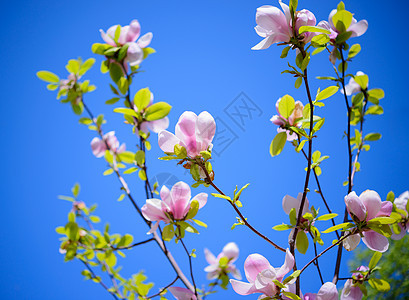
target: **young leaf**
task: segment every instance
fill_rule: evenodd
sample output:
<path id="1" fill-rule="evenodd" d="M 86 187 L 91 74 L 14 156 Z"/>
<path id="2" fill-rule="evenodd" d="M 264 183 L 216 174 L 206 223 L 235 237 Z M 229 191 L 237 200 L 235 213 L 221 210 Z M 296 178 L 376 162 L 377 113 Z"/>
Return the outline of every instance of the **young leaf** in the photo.
<path id="1" fill-rule="evenodd" d="M 382 256 L 382 253 L 380 252 L 374 252 L 374 253 L 370 261 L 368 267 L 370 268 L 368 269 L 373 269 L 378 263 Z"/>
<path id="2" fill-rule="evenodd" d="M 295 103 L 294 99 L 290 96 L 288 95 L 284 95 L 279 102 L 278 110 L 283 117 L 287 119 L 291 114 L 293 111 L 295 107 Z"/>
<path id="3" fill-rule="evenodd" d="M 322 221 L 324 221 L 332 219 L 336 217 L 337 216 L 339 215 L 335 213 L 329 213 L 331 214 L 327 214 L 321 215 L 321 216 L 317 218 L 317 220 Z"/>
<path id="4" fill-rule="evenodd" d="M 147 121 L 152 121 L 161 119 L 167 116 L 172 108 L 168 103 L 164 102 L 157 102 L 148 107 L 145 112 L 145 117 Z"/>
<path id="5" fill-rule="evenodd" d="M 303 230 L 300 230 L 297 235 L 296 240 L 296 247 L 298 251 L 302 254 L 305 254 L 308 249 L 309 243 L 308 238 L 306 234 Z"/>
<path id="6" fill-rule="evenodd" d="M 36 74 L 38 78 L 46 82 L 53 83 L 59 83 L 60 80 L 58 76 L 55 74 L 51 72 L 47 71 L 38 71 Z"/>
<path id="7" fill-rule="evenodd" d="M 285 132 L 281 132 L 277 134 L 271 143 L 270 148 L 270 153 L 272 157 L 279 155 L 282 151 L 284 147 L 287 140 L 287 133 Z"/>
<path id="8" fill-rule="evenodd" d="M 339 89 L 339 87 L 337 86 L 331 86 L 323 90 L 318 93 L 315 100 L 318 101 L 326 99 L 330 97 L 336 93 Z"/>

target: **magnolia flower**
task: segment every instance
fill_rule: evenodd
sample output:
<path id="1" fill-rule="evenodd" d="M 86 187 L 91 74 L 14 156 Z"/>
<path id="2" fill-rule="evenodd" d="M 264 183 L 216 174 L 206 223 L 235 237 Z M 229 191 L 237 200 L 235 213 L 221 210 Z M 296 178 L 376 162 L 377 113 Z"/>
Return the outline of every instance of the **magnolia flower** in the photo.
<path id="1" fill-rule="evenodd" d="M 240 272 L 233 263 L 237 260 L 239 253 L 238 247 L 235 242 L 231 242 L 226 244 L 223 249 L 221 253 L 216 257 L 208 249 L 204 249 L 206 261 L 210 264 L 203 270 L 208 273 L 207 276 L 209 280 L 218 278 L 219 274 L 223 271 L 219 263 L 221 258 L 227 258 L 228 260 L 227 266 L 224 269 L 231 273 L 232 273 L 233 277 L 239 280 L 243 279 L 242 278 Z"/>
<path id="2" fill-rule="evenodd" d="M 99 138 L 95 137 L 91 142 L 92 153 L 98 158 L 104 156 L 106 150 L 109 150 L 115 153 L 120 153 L 124 152 L 126 148 L 125 144 L 119 145 L 119 141 L 117 139 L 115 135 L 115 131 L 110 131 L 104 135 L 102 140 Z"/>
<path id="3" fill-rule="evenodd" d="M 165 130 L 168 128 L 169 124 L 169 120 L 168 116 L 158 120 L 150 121 L 145 121 L 141 124 L 140 128 L 143 132 L 147 134 L 149 130 L 155 133 L 159 133 L 160 131 Z M 151 97 L 149 103 L 145 109 L 153 104 L 153 101 L 154 97 L 152 92 L 150 92 Z M 138 110 L 136 106 L 135 105 L 134 108 L 137 112 Z"/>
<path id="4" fill-rule="evenodd" d="M 170 191 L 166 186 L 163 186 L 160 192 L 160 196 L 161 200 L 153 198 L 151 199 L 147 199 L 141 210 L 145 218 L 150 221 L 157 221 L 156 225 L 152 227 L 151 232 L 156 230 L 160 220 L 168 223 L 174 220 L 184 220 L 190 209 L 192 201 L 198 201 L 199 205 L 199 209 L 203 207 L 206 204 L 208 195 L 205 193 L 200 193 L 191 200 L 191 191 L 189 185 L 181 181 L 174 184 Z"/>
<path id="5" fill-rule="evenodd" d="M 366 31 L 368 27 L 368 23 L 366 20 L 362 20 L 358 22 L 355 18 L 352 18 L 352 21 L 349 27 L 348 27 L 346 31 L 351 32 L 352 32 L 351 37 L 357 37 L 363 35 Z M 334 10 L 332 10 L 329 16 L 328 22 L 326 21 L 320 21 L 317 26 L 326 29 L 330 31 L 331 33 L 329 36 L 330 39 L 334 39 L 338 36 L 339 32 L 334 25 L 332 20 L 333 16 L 338 12 L 335 8 Z"/>
<path id="6" fill-rule="evenodd" d="M 304 117 L 302 113 L 304 108 L 303 104 L 299 101 L 295 101 L 295 107 L 292 113 L 287 120 L 286 118 L 285 118 L 280 114 L 279 109 L 279 104 L 282 98 L 279 98 L 276 103 L 276 108 L 278 115 L 273 115 L 273 117 L 269 120 L 274 124 L 279 126 L 281 127 L 277 128 L 277 132 L 286 132 L 287 134 L 287 140 L 290 141 L 297 139 L 297 134 L 293 132 L 294 133 L 290 133 L 290 131 L 283 128 L 282 127 L 287 125 L 288 126 L 299 126 L 301 125 L 295 121 L 298 120 L 296 119 Z"/>
<path id="7" fill-rule="evenodd" d="M 407 217 L 408 218 L 401 220 L 403 221 L 397 224 L 400 228 L 400 233 L 396 235 L 392 229 L 392 234 L 391 238 L 395 240 L 399 240 L 403 238 L 407 231 L 409 234 L 409 218 Z M 406 191 L 399 196 L 399 197 L 394 200 L 394 203 L 398 209 L 405 211 L 408 213 L 406 209 L 407 204 L 409 197 L 409 191 Z"/>
<path id="8" fill-rule="evenodd" d="M 384 216 L 390 216 L 393 206 L 391 202 L 387 201 L 382 202 L 378 193 L 371 190 L 366 190 L 358 197 L 355 192 L 351 192 L 345 197 L 345 201 L 347 209 L 354 222 L 357 223 L 365 221 L 369 221 L 374 218 Z M 368 248 L 374 251 L 384 252 L 388 249 L 389 245 L 388 239 L 384 236 L 370 229 L 366 229 L 362 233 L 363 237 L 362 239 Z M 350 251 L 355 249 L 361 240 L 360 232 L 347 238 L 342 242 L 346 250 Z"/>
<path id="9" fill-rule="evenodd" d="M 272 267 L 266 258 L 259 254 L 253 254 L 248 256 L 244 264 L 245 273 L 248 283 L 230 279 L 230 282 L 235 292 L 241 295 L 247 295 L 255 293 L 262 293 L 261 298 L 266 297 L 273 297 L 278 293 L 279 289 L 274 283 L 273 280 L 277 280 L 281 283 L 285 275 L 292 270 L 294 263 L 294 257 L 287 248 L 285 261 L 282 267 L 278 269 Z"/>
<path id="10" fill-rule="evenodd" d="M 182 146 L 187 149 L 187 154 L 190 158 L 194 158 L 200 155 L 200 152 L 208 150 L 212 148 L 212 141 L 215 134 L 216 126 L 214 118 L 206 111 L 202 112 L 198 116 L 194 113 L 190 111 L 186 111 L 181 115 L 175 128 L 175 135 L 165 130 L 159 132 L 158 139 L 159 146 L 165 153 L 173 153 L 175 144 Z"/>
<path id="11" fill-rule="evenodd" d="M 337 300 L 339 299 L 338 295 L 338 291 L 336 287 L 336 285 L 331 282 L 326 282 L 320 289 L 317 294 L 308 293 L 304 295 L 304 296 L 303 300 Z"/>
<path id="12" fill-rule="evenodd" d="M 283 209 L 285 213 L 289 215 L 292 208 L 295 208 L 296 214 L 297 215 L 298 215 L 299 209 L 301 204 L 303 193 L 299 193 L 297 197 L 297 198 L 287 195 L 283 197 L 282 204 Z M 310 212 L 308 199 L 306 198 L 305 200 L 303 209 L 302 214 L 303 215 L 308 212 Z"/>
<path id="13" fill-rule="evenodd" d="M 361 86 L 355 81 L 353 77 L 351 77 L 348 84 L 345 86 L 346 94 L 347 95 L 349 96 L 353 94 L 361 92 Z M 355 76 L 360 76 L 365 75 L 362 71 L 358 71 Z M 344 93 L 343 89 L 340 89 L 341 93 L 344 94 Z"/>
<path id="14" fill-rule="evenodd" d="M 65 89 L 66 90 L 72 89 L 75 84 L 81 77 L 82 76 L 78 76 L 78 78 L 75 74 L 71 73 L 70 72 L 67 79 L 61 79 L 60 81 L 60 85 L 59 89 L 61 90 Z"/>
<path id="15" fill-rule="evenodd" d="M 177 300 L 195 300 L 197 299 L 195 295 L 195 293 L 188 289 L 180 287 L 169 287 L 168 290 Z"/>
<path id="16" fill-rule="evenodd" d="M 256 19 L 257 26 L 255 28 L 256 33 L 260 36 L 264 38 L 261 42 L 252 48 L 254 50 L 258 50 L 265 49 L 275 43 L 289 43 L 293 35 L 293 29 L 290 11 L 289 7 L 280 0 L 279 2 L 284 13 L 277 7 L 266 5 L 257 8 Z M 295 30 L 298 34 L 299 27 L 303 26 L 316 26 L 316 19 L 313 13 L 304 9 L 295 13 Z M 314 34 L 307 32 L 303 34 L 304 36 L 303 40 L 306 44 L 311 40 Z"/>
<path id="17" fill-rule="evenodd" d="M 363 296 L 363 294 L 359 286 L 354 285 L 354 283 L 352 279 L 348 279 L 345 283 L 341 296 L 341 300 L 361 300 Z M 353 273 L 352 276 L 358 280 L 362 280 L 364 276 L 360 273 Z M 363 272 L 370 270 L 365 266 L 361 266 L 356 270 L 360 271 L 364 271 Z"/>
<path id="18" fill-rule="evenodd" d="M 150 43 L 152 39 L 153 35 L 151 32 L 147 33 L 139 38 L 140 34 L 140 25 L 137 20 L 133 20 L 130 24 L 126 26 L 120 27 L 120 32 L 119 37 L 116 44 L 114 39 L 116 30 L 119 25 L 112 26 L 108 29 L 106 33 L 100 28 L 101 38 L 108 44 L 114 47 L 121 46 L 128 44 L 127 55 L 124 61 L 132 66 L 139 65 L 143 59 L 143 52 L 142 48 L 147 47 Z"/>

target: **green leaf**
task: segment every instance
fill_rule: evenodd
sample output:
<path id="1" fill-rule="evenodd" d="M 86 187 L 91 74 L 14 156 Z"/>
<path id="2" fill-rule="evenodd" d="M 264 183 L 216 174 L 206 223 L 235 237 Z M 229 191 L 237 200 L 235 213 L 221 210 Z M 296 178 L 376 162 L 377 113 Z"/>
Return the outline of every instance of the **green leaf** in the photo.
<path id="1" fill-rule="evenodd" d="M 94 223 L 98 223 L 102 220 L 97 216 L 89 216 L 89 219 Z"/>
<path id="2" fill-rule="evenodd" d="M 142 169 L 141 168 L 138 174 L 139 178 L 143 181 L 146 181 L 147 179 L 145 171 Z"/>
<path id="3" fill-rule="evenodd" d="M 302 62 L 300 69 L 303 71 L 306 69 L 310 61 L 310 55 L 308 52 Z"/>
<path id="4" fill-rule="evenodd" d="M 145 152 L 141 150 L 138 150 L 135 155 L 135 160 L 136 160 L 138 165 L 144 165 L 145 161 Z"/>
<path id="5" fill-rule="evenodd" d="M 316 32 L 328 34 L 332 34 L 331 33 L 329 30 L 316 26 L 301 26 L 299 30 L 299 34 L 306 32 Z"/>
<path id="6" fill-rule="evenodd" d="M 85 61 L 85 62 L 80 65 L 79 73 L 77 73 L 81 76 L 85 74 L 95 63 L 95 59 L 94 58 L 90 58 Z"/>
<path id="7" fill-rule="evenodd" d="M 171 241 L 173 238 L 175 234 L 174 228 L 172 224 L 169 224 L 163 228 L 162 234 L 162 238 L 166 241 Z"/>
<path id="8" fill-rule="evenodd" d="M 349 222 L 345 222 L 347 223 L 342 223 L 331 227 L 327 229 L 324 231 L 321 232 L 323 233 L 328 233 L 344 228 L 350 224 Z"/>
<path id="9" fill-rule="evenodd" d="M 324 124 L 325 122 L 325 118 L 323 118 L 318 121 L 317 122 L 314 126 L 313 128 L 313 132 L 316 132 L 321 129 L 321 128 Z"/>
<path id="10" fill-rule="evenodd" d="M 117 113 L 121 113 L 127 115 L 133 116 L 134 117 L 138 117 L 138 115 L 133 109 L 125 108 L 115 108 L 113 111 Z"/>
<path id="11" fill-rule="evenodd" d="M 78 74 L 80 68 L 80 64 L 78 60 L 74 59 L 70 59 L 68 62 L 68 65 L 67 63 L 66 68 L 69 73 Z"/>
<path id="12" fill-rule="evenodd" d="M 288 95 L 284 95 L 279 102 L 279 104 L 278 108 L 279 112 L 283 117 L 284 118 L 289 118 L 293 111 L 295 107 L 295 103 L 294 99 L 290 96 Z"/>
<path id="13" fill-rule="evenodd" d="M 188 213 L 185 218 L 186 220 L 193 219 L 196 215 L 199 209 L 199 202 L 196 200 L 192 200 L 190 204 L 190 208 Z"/>
<path id="14" fill-rule="evenodd" d="M 145 119 L 148 121 L 152 121 L 161 119 L 167 116 L 172 108 L 168 103 L 164 102 L 157 102 L 146 108 L 145 113 Z"/>
<path id="15" fill-rule="evenodd" d="M 297 270 L 295 271 L 285 279 L 285 280 L 281 283 L 286 284 L 292 280 L 298 277 L 299 277 L 300 273 L 301 275 L 301 270 Z"/>
<path id="16" fill-rule="evenodd" d="M 72 190 L 71 190 L 74 197 L 77 198 L 79 194 L 80 190 L 80 186 L 77 182 L 73 187 Z"/>
<path id="17" fill-rule="evenodd" d="M 289 1 L 289 5 L 290 11 L 292 11 L 294 13 L 295 13 L 298 5 L 298 0 L 291 0 Z"/>
<path id="18" fill-rule="evenodd" d="M 299 230 L 296 239 L 296 247 L 297 249 L 300 253 L 305 254 L 308 249 L 309 243 L 308 238 L 306 234 L 303 230 Z"/>
<path id="19" fill-rule="evenodd" d="M 120 77 L 117 83 L 118 88 L 120 92 L 124 95 L 127 93 L 129 85 L 128 79 L 127 79 L 124 77 Z"/>
<path id="20" fill-rule="evenodd" d="M 380 252 L 374 252 L 374 253 L 370 261 L 368 267 L 370 268 L 368 269 L 373 269 L 378 263 L 382 256 L 382 253 Z"/>
<path id="21" fill-rule="evenodd" d="M 293 228 L 293 226 L 292 225 L 284 224 L 279 224 L 281 225 L 277 225 L 271 228 L 274 230 L 279 231 L 283 231 Z"/>
<path id="22" fill-rule="evenodd" d="M 294 294 L 290 292 L 282 291 L 283 294 L 287 297 L 294 300 L 301 300 L 301 298 L 295 294 Z"/>
<path id="23" fill-rule="evenodd" d="M 117 103 L 120 99 L 119 97 L 116 97 L 112 98 L 106 101 L 105 104 L 110 105 Z"/>
<path id="24" fill-rule="evenodd" d="M 38 78 L 46 82 L 53 83 L 59 83 L 60 80 L 58 76 L 55 74 L 51 72 L 47 71 L 38 71 L 36 74 Z"/>
<path id="25" fill-rule="evenodd" d="M 234 202 L 238 199 L 239 199 L 240 196 L 244 189 L 245 189 L 251 184 L 249 183 L 245 185 L 235 194 L 233 201 Z"/>
<path id="26" fill-rule="evenodd" d="M 286 46 L 288 47 L 283 48 L 282 53 L 280 57 L 281 58 L 286 58 L 290 49 L 291 49 L 291 46 Z"/>
<path id="27" fill-rule="evenodd" d="M 293 208 L 290 210 L 289 217 L 291 225 L 295 226 L 297 222 L 297 217 L 295 208 Z"/>
<path id="28" fill-rule="evenodd" d="M 351 46 L 348 54 L 348 58 L 352 58 L 356 56 L 361 50 L 361 48 L 360 44 L 355 44 Z"/>
<path id="29" fill-rule="evenodd" d="M 118 55 L 118 60 L 121 61 L 126 57 L 129 46 L 128 42 L 127 44 L 126 44 L 120 48 Z"/>
<path id="30" fill-rule="evenodd" d="M 377 217 L 372 219 L 367 222 L 369 226 L 375 223 L 376 224 L 387 224 L 389 225 L 394 223 L 397 221 L 393 218 L 387 217 Z"/>
<path id="31" fill-rule="evenodd" d="M 128 169 L 123 172 L 123 174 L 131 174 L 139 170 L 137 167 L 132 167 Z"/>
<path id="32" fill-rule="evenodd" d="M 207 228 L 207 224 L 201 221 L 196 219 L 192 219 L 192 221 L 196 223 L 198 225 L 202 227 L 203 227 Z"/>
<path id="33" fill-rule="evenodd" d="M 142 48 L 143 52 L 143 59 L 145 59 L 151 54 L 156 53 L 156 52 L 153 48 L 149 47 L 144 47 L 146 48 Z"/>
<path id="34" fill-rule="evenodd" d="M 339 87 L 337 86 L 331 86 L 329 87 L 328 87 L 318 93 L 315 100 L 318 101 L 326 99 L 330 97 L 336 93 L 339 89 Z"/>
<path id="35" fill-rule="evenodd" d="M 314 36 L 311 41 L 319 45 L 324 45 L 330 41 L 330 39 L 328 35 L 326 34 L 320 34 L 315 36 Z M 325 50 L 325 47 L 321 47 L 319 51 L 321 52 L 321 51 Z M 315 55 L 316 53 L 316 49 L 312 54 Z"/>
<path id="36" fill-rule="evenodd" d="M 382 107 L 378 105 L 372 105 L 374 106 L 370 106 L 367 110 L 365 114 L 366 115 L 379 115 L 383 114 L 384 111 Z"/>
<path id="37" fill-rule="evenodd" d="M 123 201 L 123 200 L 125 196 L 125 194 L 121 194 L 117 200 L 119 202 Z"/>
<path id="38" fill-rule="evenodd" d="M 282 289 L 284 289 L 286 286 L 276 279 L 274 279 L 273 282 L 275 285 Z"/>
<path id="39" fill-rule="evenodd" d="M 378 133 L 371 133 L 367 134 L 364 138 L 364 140 L 369 141 L 376 141 L 380 139 L 382 135 Z"/>
<path id="40" fill-rule="evenodd" d="M 295 82 L 295 88 L 298 89 L 301 85 L 303 80 L 302 77 L 298 77 L 296 81 Z"/>
<path id="41" fill-rule="evenodd" d="M 98 43 L 94 43 L 92 46 L 92 52 L 96 54 L 103 55 L 104 55 L 104 53 L 107 49 L 112 48 L 112 46 L 107 44 Z"/>
<path id="42" fill-rule="evenodd" d="M 227 200 L 232 201 L 230 197 L 228 196 L 216 193 L 211 193 L 212 196 L 218 198 L 226 199 Z"/>
<path id="43" fill-rule="evenodd" d="M 341 33 L 346 31 L 350 26 L 352 22 L 353 16 L 351 13 L 345 10 L 340 10 L 332 17 L 332 21 L 338 31 L 341 32 Z"/>
<path id="44" fill-rule="evenodd" d="M 134 153 L 130 151 L 125 151 L 119 154 L 118 155 L 119 160 L 125 163 L 132 164 L 134 163 L 135 159 L 135 153 Z"/>
<path id="45" fill-rule="evenodd" d="M 75 198 L 67 196 L 61 195 L 60 194 L 57 198 L 61 200 L 69 201 L 70 202 L 74 202 L 75 200 Z"/>
<path id="46" fill-rule="evenodd" d="M 385 96 L 385 94 L 383 90 L 379 88 L 374 88 L 376 89 L 372 89 L 368 91 L 368 95 L 377 99 L 383 99 Z"/>
<path id="47" fill-rule="evenodd" d="M 111 63 L 109 67 L 109 71 L 111 79 L 116 83 L 121 79 L 124 75 L 122 68 L 116 63 Z"/>
<path id="48" fill-rule="evenodd" d="M 149 89 L 150 88 L 142 88 L 136 93 L 133 100 L 138 109 L 138 111 L 142 111 L 143 110 L 149 105 L 151 97 L 151 93 Z"/>
<path id="49" fill-rule="evenodd" d="M 284 147 L 287 140 L 287 133 L 285 132 L 281 132 L 277 134 L 271 143 L 270 148 L 270 153 L 272 157 L 279 155 L 282 151 Z"/>
<path id="50" fill-rule="evenodd" d="M 329 213 L 331 214 L 327 214 L 321 215 L 321 216 L 317 218 L 317 220 L 322 221 L 324 221 L 332 219 L 336 217 L 337 216 L 339 215 L 335 213 Z"/>
<path id="51" fill-rule="evenodd" d="M 377 290 L 381 292 L 386 292 L 390 290 L 390 286 L 388 282 L 382 279 L 372 278 L 371 277 L 368 281 L 371 286 L 372 287 Z"/>
<path id="52" fill-rule="evenodd" d="M 111 168 L 106 170 L 103 172 L 103 175 L 106 176 L 111 174 L 115 171 Z"/>
<path id="53" fill-rule="evenodd" d="M 366 90 L 367 89 L 369 80 L 368 75 L 357 75 L 355 76 L 354 77 L 354 81 L 359 84 L 362 90 Z"/>

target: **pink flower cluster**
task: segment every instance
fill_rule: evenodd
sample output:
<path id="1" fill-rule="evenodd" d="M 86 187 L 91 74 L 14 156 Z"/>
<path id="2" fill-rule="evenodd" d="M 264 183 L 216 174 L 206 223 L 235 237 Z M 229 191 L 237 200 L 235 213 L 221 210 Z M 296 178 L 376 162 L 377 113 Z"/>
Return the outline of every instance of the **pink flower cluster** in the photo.
<path id="1" fill-rule="evenodd" d="M 147 47 L 150 43 L 152 39 L 153 35 L 151 32 L 147 33 L 140 38 L 140 25 L 137 20 L 133 20 L 129 25 L 124 26 L 120 28 L 120 34 L 116 44 L 115 39 L 115 33 L 119 25 L 112 26 L 108 29 L 106 33 L 101 29 L 100 31 L 102 39 L 108 44 L 114 47 L 121 46 L 128 44 L 127 55 L 124 61 L 132 66 L 139 65 L 143 59 L 143 52 L 142 48 Z"/>
<path id="2" fill-rule="evenodd" d="M 291 15 L 289 7 L 280 0 L 279 3 L 283 11 L 276 7 L 269 5 L 265 5 L 258 8 L 256 14 L 256 21 L 257 25 L 255 28 L 256 33 L 260 36 L 265 38 L 251 49 L 256 50 L 266 49 L 275 43 L 289 43 L 294 35 L 293 34 L 293 27 Z M 294 29 L 297 34 L 301 26 L 316 26 L 316 19 L 313 13 L 305 9 L 296 12 Z M 306 44 L 311 40 L 314 35 L 314 33 L 305 32 L 303 40 Z"/>
<path id="3" fill-rule="evenodd" d="M 283 128 L 283 127 L 288 126 L 295 126 L 299 128 L 300 124 L 296 122 L 296 120 L 303 117 L 303 111 L 304 107 L 302 103 L 300 101 L 296 101 L 295 103 L 295 107 L 292 113 L 289 117 L 288 119 L 283 117 L 280 113 L 279 110 L 279 104 L 282 98 L 279 98 L 276 103 L 276 109 L 278 114 L 273 116 L 270 120 L 273 124 L 278 125 L 277 132 L 286 132 L 287 134 L 287 140 L 290 141 L 297 139 L 297 134 L 293 132 L 291 134 L 289 130 Z"/>
<path id="4" fill-rule="evenodd" d="M 194 112 L 186 111 L 180 117 L 175 128 L 175 135 L 166 130 L 159 132 L 158 139 L 159 147 L 166 153 L 174 153 L 174 146 L 178 145 L 182 146 L 186 149 L 188 157 L 193 158 L 199 156 L 201 151 L 211 150 L 212 146 L 212 141 L 214 137 L 216 129 L 215 119 L 206 110 L 197 116 Z"/>
<path id="5" fill-rule="evenodd" d="M 348 211 L 352 219 L 355 223 L 366 222 L 378 217 L 389 217 L 392 211 L 393 206 L 391 202 L 387 201 L 382 202 L 378 193 L 372 190 L 366 190 L 358 197 L 356 193 L 354 192 L 349 193 L 345 198 L 345 203 Z M 363 236 L 362 240 L 368 248 L 374 251 L 384 252 L 388 249 L 389 245 L 388 239 L 384 236 L 372 230 L 367 229 L 361 233 Z M 355 249 L 359 243 L 361 239 L 360 233 L 358 233 L 348 237 L 342 242 L 346 250 L 350 251 Z"/>
<path id="6" fill-rule="evenodd" d="M 345 283 L 341 296 L 341 300 L 361 300 L 363 296 L 363 294 L 359 286 L 354 285 L 354 283 L 352 279 L 348 279 Z M 359 273 L 354 273 L 351 275 L 359 280 L 363 279 L 363 274 Z M 359 271 L 365 272 L 369 270 L 367 266 L 361 266 L 356 270 Z"/>
<path id="7" fill-rule="evenodd" d="M 106 150 L 110 150 L 110 151 L 118 154 L 124 152 L 126 148 L 125 143 L 120 146 L 119 142 L 116 137 L 114 131 L 110 131 L 104 135 L 102 139 L 96 137 L 91 141 L 91 145 L 92 153 L 98 158 L 104 156 Z"/>
<path id="8" fill-rule="evenodd" d="M 208 195 L 205 193 L 200 193 L 191 200 L 191 190 L 188 184 L 181 181 L 174 184 L 170 191 L 166 186 L 163 186 L 160 192 L 160 199 L 153 198 L 146 200 L 146 204 L 141 209 L 144 216 L 148 220 L 157 222 L 151 231 L 156 229 L 160 221 L 164 221 L 166 224 L 176 220 L 184 220 L 190 209 L 192 201 L 198 201 L 199 205 L 199 209 L 203 207 L 206 204 Z"/>
<path id="9" fill-rule="evenodd" d="M 226 270 L 231 273 L 234 278 L 241 280 L 241 276 L 240 272 L 233 263 L 237 260 L 239 253 L 239 249 L 236 243 L 232 242 L 226 244 L 221 252 L 216 258 L 210 250 L 204 249 L 206 261 L 210 264 L 203 270 L 208 273 L 206 278 L 210 280 L 212 279 L 216 279 L 222 271 L 220 264 L 220 259 L 224 258 L 228 258 L 228 262 Z"/>

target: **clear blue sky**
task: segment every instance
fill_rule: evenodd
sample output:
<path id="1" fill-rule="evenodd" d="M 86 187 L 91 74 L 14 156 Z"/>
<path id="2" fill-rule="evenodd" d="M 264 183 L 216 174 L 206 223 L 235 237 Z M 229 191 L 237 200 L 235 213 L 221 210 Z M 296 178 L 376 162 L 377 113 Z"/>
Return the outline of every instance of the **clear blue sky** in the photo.
<path id="1" fill-rule="evenodd" d="M 231 193 L 235 185 L 252 184 L 243 194 L 244 213 L 253 225 L 282 245 L 286 245 L 287 233 L 274 232 L 271 227 L 288 219 L 281 208 L 281 199 L 286 193 L 295 196 L 302 190 L 304 178 L 304 159 L 287 145 L 282 156 L 272 159 L 267 150 L 277 128 L 268 121 L 275 111 L 274 103 L 281 96 L 290 92 L 297 100 L 306 101 L 304 88 L 294 91 L 292 77 L 280 74 L 287 62 L 279 58 L 281 48 L 274 46 L 265 51 L 255 52 L 249 49 L 261 40 L 254 31 L 256 7 L 266 4 L 279 4 L 262 1 L 119 1 L 27 1 L 1 2 L 3 36 L 1 81 L 2 85 L 1 120 L 3 146 L 0 150 L 2 161 L 1 190 L 3 227 L 0 234 L 1 295 L 3 299 L 111 299 L 98 284 L 84 281 L 80 273 L 83 268 L 79 262 L 64 263 L 58 251 L 59 242 L 54 227 L 65 224 L 69 203 L 57 199 L 58 194 L 68 194 L 73 183 L 80 182 L 82 186 L 81 199 L 91 204 L 97 201 L 99 214 L 104 222 L 109 222 L 113 232 L 132 233 L 137 241 L 144 239 L 146 230 L 127 201 L 115 202 L 120 193 L 117 180 L 113 177 L 103 177 L 104 161 L 93 157 L 89 144 L 94 135 L 76 121 L 68 106 L 60 104 L 35 76 L 36 70 L 47 69 L 65 77 L 65 62 L 71 58 L 92 56 L 91 43 L 102 42 L 98 31 L 119 23 L 125 25 L 135 18 L 140 21 L 143 33 L 151 31 L 155 34 L 151 45 L 158 51 L 142 64 L 146 72 L 137 76 L 133 89 L 149 86 L 157 99 L 173 104 L 170 116 L 172 130 L 180 114 L 186 110 L 210 112 L 231 129 L 235 140 L 219 155 L 215 160 L 216 183 L 225 191 Z M 370 87 L 382 87 L 387 97 L 381 102 L 386 114 L 377 118 L 369 117 L 365 125 L 366 132 L 379 132 L 384 135 L 361 159 L 362 172 L 357 175 L 355 190 L 359 193 L 366 189 L 376 189 L 384 199 L 389 189 L 399 194 L 409 187 L 408 172 L 409 168 L 407 118 L 407 40 L 405 36 L 407 1 L 399 1 L 389 5 L 383 1 L 346 1 L 346 7 L 356 14 L 356 19 L 367 19 L 370 27 L 364 36 L 354 41 L 362 44 L 362 52 L 350 66 L 351 73 L 361 70 L 370 75 Z M 243 227 L 230 231 L 235 215 L 229 205 L 220 199 L 210 198 L 208 204 L 198 215 L 210 225 L 197 236 L 189 235 L 186 241 L 190 248 L 196 248 L 198 252 L 194 265 L 200 285 L 205 283 L 203 247 L 207 247 L 216 254 L 227 242 L 236 241 L 242 251 L 237 264 L 241 270 L 246 256 L 257 251 L 267 257 L 274 266 L 281 266 L 285 257 Z M 346 188 L 341 185 L 346 177 L 346 146 L 343 137 L 346 116 L 342 96 L 338 95 L 326 101 L 327 106 L 319 111 L 327 120 L 314 146 L 330 158 L 323 165 L 322 187 L 335 211 L 341 212 Z M 173 274 L 162 255 L 152 243 L 133 250 L 125 260 L 121 258 L 125 276 L 144 268 L 149 278 L 156 283 L 155 290 L 173 280 Z M 121 118 L 102 103 L 111 97 L 107 76 L 99 74 L 100 56 L 96 67 L 87 76 L 99 88 L 86 99 L 94 113 L 105 113 L 108 120 L 106 130 L 115 129 L 120 140 L 126 142 L 130 149 L 135 149 L 135 140 Z M 241 127 L 226 115 L 225 109 L 243 91 L 260 109 Z M 148 156 L 150 176 L 166 172 L 191 183 L 190 178 L 171 162 L 163 162 L 156 159 L 161 154 L 153 138 L 153 147 Z M 319 75 L 333 75 L 325 54 L 312 58 L 311 83 L 313 91 L 328 84 L 312 79 Z M 338 1 L 314 1 L 300 1 L 299 8 L 309 7 L 319 20 L 326 19 Z M 301 283 L 303 292 L 316 292 L 319 287 L 315 269 L 311 267 Z M 135 174 L 127 177 L 139 205 L 144 203 L 143 188 Z M 326 280 L 332 279 L 334 251 L 321 260 Z M 214 295 L 213 299 L 240 298 L 232 290 Z M 179 248 L 172 246 L 175 253 L 187 271 L 186 260 Z M 318 196 L 311 194 L 310 203 L 323 207 Z M 307 260 L 298 255 L 300 266 Z M 342 268 L 342 274 L 347 275 L 348 269 Z"/>

